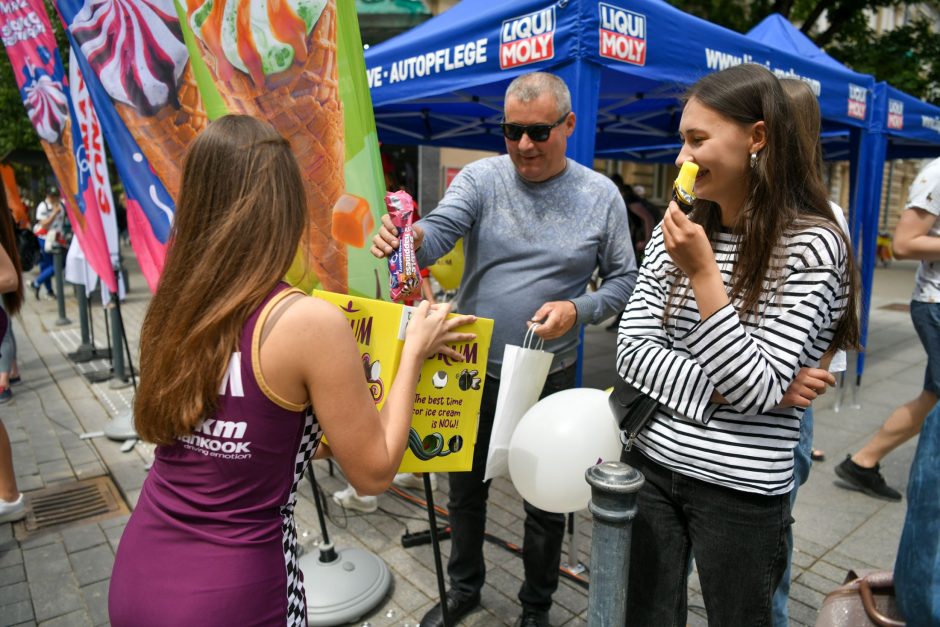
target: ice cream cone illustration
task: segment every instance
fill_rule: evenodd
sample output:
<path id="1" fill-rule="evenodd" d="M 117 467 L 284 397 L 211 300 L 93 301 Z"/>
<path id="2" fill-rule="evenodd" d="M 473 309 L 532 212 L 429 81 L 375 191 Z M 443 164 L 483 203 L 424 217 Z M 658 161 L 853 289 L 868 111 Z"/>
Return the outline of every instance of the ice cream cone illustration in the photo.
<path id="1" fill-rule="evenodd" d="M 324 289 L 345 292 L 347 288 L 347 256 L 345 246 L 331 236 L 332 211 L 344 190 L 343 114 L 338 92 L 335 0 L 187 0 L 189 22 L 200 50 L 230 112 L 247 114 L 269 121 L 281 135 L 289 139 L 305 179 L 311 226 L 307 249 L 308 257 Z"/>
<path id="2" fill-rule="evenodd" d="M 66 199 L 73 202 L 78 193 L 77 168 L 74 155 L 71 149 L 71 127 L 67 97 L 62 83 L 55 80 L 41 70 L 29 66 L 26 71 L 28 77 L 23 89 L 24 103 L 29 117 L 40 138 L 41 143 L 46 151 L 57 179 Z"/>
<path id="3" fill-rule="evenodd" d="M 190 65 L 180 26 L 172 0 L 85 0 L 83 7 L 76 15 L 69 29 L 115 105 L 116 109 L 150 164 L 172 197 L 177 197 L 183 156 L 190 142 L 207 125 L 207 118 Z"/>

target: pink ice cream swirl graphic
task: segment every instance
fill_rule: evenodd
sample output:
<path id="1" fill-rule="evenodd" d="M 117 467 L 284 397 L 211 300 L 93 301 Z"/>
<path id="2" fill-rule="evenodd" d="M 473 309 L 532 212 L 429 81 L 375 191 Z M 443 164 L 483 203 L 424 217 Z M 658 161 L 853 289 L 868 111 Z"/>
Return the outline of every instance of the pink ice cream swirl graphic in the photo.
<path id="1" fill-rule="evenodd" d="M 71 24 L 70 30 L 105 89 L 114 100 L 134 107 L 144 115 L 153 115 L 168 104 L 178 108 L 177 91 L 189 57 L 172 0 L 87 0 Z"/>
<path id="2" fill-rule="evenodd" d="M 25 97 L 24 102 L 29 117 L 41 139 L 50 143 L 54 143 L 58 141 L 68 118 L 68 102 L 61 83 L 44 73 L 37 76 L 32 72 L 34 79 L 27 83 L 24 88 Z"/>

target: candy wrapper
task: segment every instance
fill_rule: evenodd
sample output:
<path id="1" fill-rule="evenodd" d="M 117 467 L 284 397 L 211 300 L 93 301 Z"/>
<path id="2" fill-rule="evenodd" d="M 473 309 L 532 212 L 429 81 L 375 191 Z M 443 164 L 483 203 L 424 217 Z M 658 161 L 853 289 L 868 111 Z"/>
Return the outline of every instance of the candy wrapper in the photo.
<path id="1" fill-rule="evenodd" d="M 421 282 L 420 270 L 415 256 L 413 223 L 414 219 L 414 201 L 408 193 L 403 191 L 387 193 L 385 199 L 386 207 L 394 225 L 398 228 L 400 246 L 388 258 L 390 277 L 390 294 L 392 299 L 397 301 L 407 297 L 420 288 Z"/>

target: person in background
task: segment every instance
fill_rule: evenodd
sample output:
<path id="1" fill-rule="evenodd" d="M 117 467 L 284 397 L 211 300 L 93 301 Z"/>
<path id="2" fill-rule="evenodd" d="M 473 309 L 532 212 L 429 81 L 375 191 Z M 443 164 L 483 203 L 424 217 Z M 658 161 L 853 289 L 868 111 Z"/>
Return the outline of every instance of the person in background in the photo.
<path id="1" fill-rule="evenodd" d="M 406 449 L 418 376 L 424 360 L 438 353 L 463 361 L 450 345 L 476 337 L 456 329 L 475 320 L 471 315 L 448 318 L 449 306 L 419 305 L 407 326 L 400 365 L 381 412 L 377 410 L 367 386 L 357 345 L 345 315 L 332 304 L 306 295 L 282 282 L 310 225 L 302 176 L 288 142 L 266 123 L 249 116 L 231 115 L 214 120 L 191 144 L 184 160 L 180 191 L 163 274 L 141 327 L 140 382 L 134 404 L 135 427 L 142 438 L 157 444 L 154 461 L 116 553 L 109 594 L 109 615 L 113 627 L 183 625 L 306 625 L 306 602 L 297 557 L 297 538 L 293 515 L 297 487 L 312 455 L 334 455 L 356 490 L 373 495 L 388 487 Z M 329 446 L 320 444 L 321 433 L 328 438 Z"/>
<path id="2" fill-rule="evenodd" d="M 508 154 L 470 163 L 455 177 L 438 206 L 414 226 L 418 263 L 426 267 L 451 250 L 460 238 L 464 239 L 465 265 L 457 299 L 459 310 L 494 319 L 494 332 L 490 348 L 472 471 L 449 474 L 449 519 L 452 531 L 448 573 L 451 586 L 446 595 L 447 612 L 453 625 L 478 606 L 486 574 L 483 549 L 490 482 L 483 482 L 505 344 L 519 344 L 530 325 L 539 324 L 534 333 L 545 339 L 545 348 L 555 356 L 542 396 L 575 386 L 579 324 L 597 324 L 622 310 L 635 283 L 636 268 L 624 203 L 617 187 L 607 177 L 566 158 L 567 139 L 574 131 L 576 118 L 567 85 L 555 75 L 538 72 L 516 77 L 507 88 L 502 129 Z M 524 580 L 517 596 L 523 608 L 518 623 L 523 627 L 548 626 L 548 615 L 558 583 L 561 550 L 565 529 L 565 515 L 546 512 L 527 502 L 523 544 Z M 385 215 L 383 225 L 373 240 L 372 254 L 384 258 L 399 246 L 396 229 Z M 422 627 L 439 627 L 443 622 L 442 605 L 436 604 L 420 621 Z M 594 270 L 599 268 L 600 288 L 589 294 L 586 289 Z"/>
<path id="3" fill-rule="evenodd" d="M 22 271 L 17 244 L 13 214 L 5 210 L 6 202 L 5 197 L 0 202 L 0 235 L 8 254 L 15 266 L 18 280 L 15 291 L 4 294 L 0 304 L 7 316 L 8 322 L 5 333 L 0 334 L 0 404 L 4 404 L 10 401 L 12 397 L 11 386 L 22 382 L 18 372 L 15 334 L 13 330 L 13 318 L 19 310 L 22 302 Z"/>
<path id="4" fill-rule="evenodd" d="M 806 82 L 796 79 L 781 79 L 780 84 L 789 101 L 800 150 L 800 158 L 821 175 L 823 166 L 820 139 L 821 121 L 819 105 L 816 97 Z M 794 451 L 793 489 L 790 493 L 790 507 L 792 512 L 799 488 L 808 478 L 812 461 L 821 461 L 822 454 L 813 447 L 813 414 L 812 399 L 804 399 L 798 406 L 805 407 L 800 428 L 800 440 Z M 778 627 L 789 627 L 788 604 L 793 546 L 793 534 L 791 525 L 787 530 L 787 565 L 773 598 L 773 626 Z M 826 385 L 835 385 L 835 378 L 832 373 L 841 372 L 846 369 L 846 353 L 841 349 L 821 359 L 820 368 L 803 368 L 800 373 L 825 384 L 821 388 L 824 393 Z M 842 208 L 830 201 L 833 216 L 844 234 L 848 235 L 849 229 Z"/>
<path id="5" fill-rule="evenodd" d="M 687 577 L 690 554 L 694 554 L 709 622 L 722 625 L 765 625 L 771 622 L 772 596 L 785 569 L 786 533 L 791 522 L 789 500 L 793 484 L 794 449 L 798 444 L 803 402 L 790 399 L 802 367 L 816 368 L 829 349 L 858 346 L 857 296 L 850 244 L 833 217 L 819 172 L 801 158 L 788 101 L 777 78 L 761 65 L 744 64 L 702 77 L 688 92 L 679 127 L 682 148 L 675 165 L 691 160 L 699 166 L 694 207 L 687 217 L 673 201 L 649 244 L 637 285 L 621 321 L 616 362 L 620 376 L 661 405 L 623 460 L 643 473 L 646 480 L 639 491 L 632 540 L 627 607 L 627 625 L 684 625 L 687 617 Z M 827 381 L 807 377 L 808 385 L 794 395 L 811 401 L 826 388 Z"/>
<path id="6" fill-rule="evenodd" d="M 65 221 L 65 211 L 58 188 L 53 187 L 48 190 L 46 199 L 36 207 L 36 222 L 34 226 L 34 232 L 39 239 L 40 255 L 40 274 L 30 285 L 34 292 L 35 298 L 39 301 L 41 285 L 45 287 L 47 296 L 51 298 L 55 296 L 52 286 L 52 278 L 54 274 L 54 263 L 52 253 L 46 251 L 46 239 L 51 236 L 57 240 L 62 237 Z"/>
<path id="7" fill-rule="evenodd" d="M 0 193 L 0 292 L 3 306 L 0 310 L 0 337 L 4 337 L 12 321 L 11 317 L 18 312 L 23 298 L 22 279 L 17 252 L 12 218 L 6 202 L 5 194 Z M 0 418 L 0 522 L 10 522 L 22 519 L 25 515 L 24 497 L 18 490 L 12 459 L 12 447 L 4 424 Z M 12 396 L 7 386 L 0 394 L 0 403 L 7 403 Z M 0 364 L 5 357 L 3 352 L 6 348 L 5 344 L 0 344 Z"/>
<path id="8" fill-rule="evenodd" d="M 932 410 L 940 397 L 940 267 L 937 263 L 940 259 L 940 157 L 930 162 L 917 174 L 909 191 L 906 207 L 895 229 L 892 246 L 895 258 L 920 260 L 910 307 L 912 321 L 927 354 L 928 360 L 922 389 L 918 396 L 895 409 L 877 432 L 863 447 L 840 463 L 835 470 L 845 487 L 863 492 L 869 496 L 891 501 L 901 501 L 901 493 L 888 485 L 880 471 L 880 461 L 892 451 L 918 434 L 928 413 Z"/>

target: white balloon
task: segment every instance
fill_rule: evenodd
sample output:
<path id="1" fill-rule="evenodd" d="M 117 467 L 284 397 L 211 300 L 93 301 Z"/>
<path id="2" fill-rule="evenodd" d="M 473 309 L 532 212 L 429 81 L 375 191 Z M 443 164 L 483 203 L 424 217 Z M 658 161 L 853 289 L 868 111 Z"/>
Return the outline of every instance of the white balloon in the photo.
<path id="1" fill-rule="evenodd" d="M 618 426 L 608 404 L 608 394 L 598 389 L 578 388 L 558 392 L 542 399 L 523 416 L 511 438 L 508 455 L 509 472 L 516 489 L 528 502 L 545 511 L 564 513 L 577 511 L 587 506 L 590 499 L 590 487 L 584 476 L 587 468 L 603 461 L 618 461 L 622 448 Z"/>

